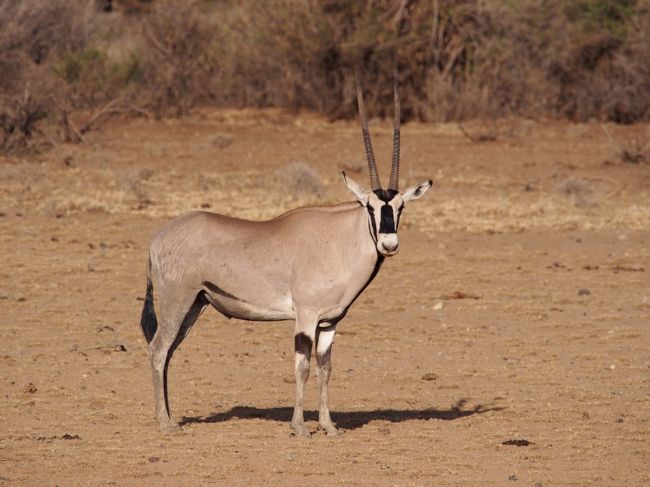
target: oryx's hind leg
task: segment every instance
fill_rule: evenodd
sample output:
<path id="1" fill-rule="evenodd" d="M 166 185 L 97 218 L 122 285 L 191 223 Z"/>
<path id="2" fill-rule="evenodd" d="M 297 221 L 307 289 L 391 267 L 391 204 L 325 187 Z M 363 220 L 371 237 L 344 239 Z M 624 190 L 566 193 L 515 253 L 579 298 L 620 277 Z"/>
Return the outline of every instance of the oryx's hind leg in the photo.
<path id="1" fill-rule="evenodd" d="M 313 312 L 309 310 L 296 310 L 295 341 L 295 364 L 296 394 L 295 405 L 291 425 L 294 435 L 310 437 L 310 433 L 304 423 L 304 396 L 305 386 L 309 376 L 310 361 L 312 346 L 315 339 L 316 329 L 318 321 L 318 316 Z"/>
<path id="2" fill-rule="evenodd" d="M 317 370 L 317 374 L 319 381 L 320 396 L 319 401 L 319 427 L 326 431 L 327 435 L 337 435 L 338 431 L 331 419 L 329 408 L 328 384 L 331 373 L 331 359 L 332 347 L 336 330 L 336 325 L 329 325 L 322 322 L 316 331 L 316 342 L 315 346 L 316 352 Z"/>
<path id="3" fill-rule="evenodd" d="M 172 305 L 165 303 L 161 292 L 161 312 L 159 327 L 149 346 L 149 351 L 151 362 L 154 388 L 155 414 L 162 432 L 172 432 L 180 429 L 179 425 L 173 418 L 170 411 L 167 380 L 169 363 L 174 352 L 185 337 L 207 304 L 205 297 L 201 294 L 195 297 L 193 301 L 184 306 L 176 304 Z"/>

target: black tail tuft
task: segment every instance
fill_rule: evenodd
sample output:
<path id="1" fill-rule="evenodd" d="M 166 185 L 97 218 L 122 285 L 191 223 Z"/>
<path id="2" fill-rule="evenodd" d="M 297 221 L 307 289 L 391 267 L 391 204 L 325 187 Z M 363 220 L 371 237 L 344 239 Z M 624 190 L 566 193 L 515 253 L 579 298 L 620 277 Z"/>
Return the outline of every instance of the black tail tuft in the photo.
<path id="1" fill-rule="evenodd" d="M 153 286 L 149 275 L 147 278 L 147 283 L 146 294 L 140 324 L 147 342 L 150 343 L 156 333 L 157 327 L 157 320 L 153 303 Z"/>

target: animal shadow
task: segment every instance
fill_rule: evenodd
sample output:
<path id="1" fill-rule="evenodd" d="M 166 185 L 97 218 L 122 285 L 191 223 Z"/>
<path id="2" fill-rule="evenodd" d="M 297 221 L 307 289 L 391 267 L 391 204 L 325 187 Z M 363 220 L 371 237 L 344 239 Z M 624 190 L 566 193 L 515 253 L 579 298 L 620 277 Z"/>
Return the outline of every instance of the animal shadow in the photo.
<path id="1" fill-rule="evenodd" d="M 504 407 L 487 407 L 480 405 L 465 409 L 466 399 L 461 399 L 448 409 L 441 409 L 429 408 L 421 410 L 379 409 L 369 411 L 331 412 L 332 419 L 338 427 L 348 430 L 353 430 L 361 427 L 373 421 L 387 421 L 395 423 L 414 420 L 428 420 L 432 419 L 445 420 L 454 420 L 491 411 L 501 411 Z M 183 417 L 179 424 L 184 425 L 198 423 L 216 423 L 228 421 L 235 418 L 240 419 L 261 419 L 280 422 L 290 422 L 293 414 L 293 407 L 283 407 L 259 408 L 249 406 L 234 406 L 228 411 L 215 413 L 205 416 Z M 304 415 L 305 421 L 318 421 L 318 411 L 305 411 Z"/>

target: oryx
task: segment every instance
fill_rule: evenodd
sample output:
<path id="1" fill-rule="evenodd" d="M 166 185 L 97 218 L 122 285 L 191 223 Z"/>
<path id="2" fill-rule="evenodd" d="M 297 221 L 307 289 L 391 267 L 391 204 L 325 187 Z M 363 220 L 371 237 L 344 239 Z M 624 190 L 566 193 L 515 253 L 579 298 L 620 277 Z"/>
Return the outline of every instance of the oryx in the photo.
<path id="1" fill-rule="evenodd" d="M 400 148 L 400 108 L 396 78 L 394 84 L 395 109 L 392 166 L 388 189 L 382 189 L 371 144 L 361 88 L 357 77 L 357 99 L 372 190 L 367 191 L 343 173 L 344 182 L 357 200 L 335 205 L 298 208 L 268 221 L 252 221 L 206 212 L 192 212 L 175 219 L 152 238 L 149 253 L 146 296 L 140 325 L 147 340 L 153 375 L 156 416 L 163 431 L 174 431 L 180 427 L 170 414 L 167 380 L 167 370 L 173 353 L 183 340 L 205 307 L 210 304 L 227 317 L 256 321 L 295 320 L 295 360 L 296 398 L 291 427 L 296 435 L 310 436 L 302 416 L 305 384 L 309 375 L 311 350 L 314 343 L 320 389 L 319 425 L 329 434 L 336 434 L 337 430 L 331 419 L 328 404 L 328 382 L 331 370 L 331 351 L 337 324 L 346 314 L 351 305 L 377 274 L 385 258 L 398 253 L 397 230 L 402 210 L 409 201 L 420 198 L 432 185 L 431 179 L 402 192 L 398 190 Z M 154 310 L 153 288 L 158 292 L 158 318 Z"/>

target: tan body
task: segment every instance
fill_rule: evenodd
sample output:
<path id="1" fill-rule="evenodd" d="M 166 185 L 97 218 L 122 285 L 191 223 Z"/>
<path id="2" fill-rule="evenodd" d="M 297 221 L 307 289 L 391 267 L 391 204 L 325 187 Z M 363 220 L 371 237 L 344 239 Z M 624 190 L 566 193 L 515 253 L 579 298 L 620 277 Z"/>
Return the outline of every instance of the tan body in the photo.
<path id="1" fill-rule="evenodd" d="M 153 239 L 150 251 L 153 281 L 159 292 L 182 308 L 192 304 L 200 292 L 204 292 L 209 301 L 226 316 L 250 320 L 287 320 L 296 318 L 296 309 L 309 309 L 318 315 L 319 321 L 338 321 L 361 290 L 368 282 L 378 261 L 378 254 L 368 229 L 368 214 L 356 201 L 333 206 L 300 208 L 268 221 L 256 222 L 203 212 L 195 212 L 183 215 L 166 226 Z"/>

